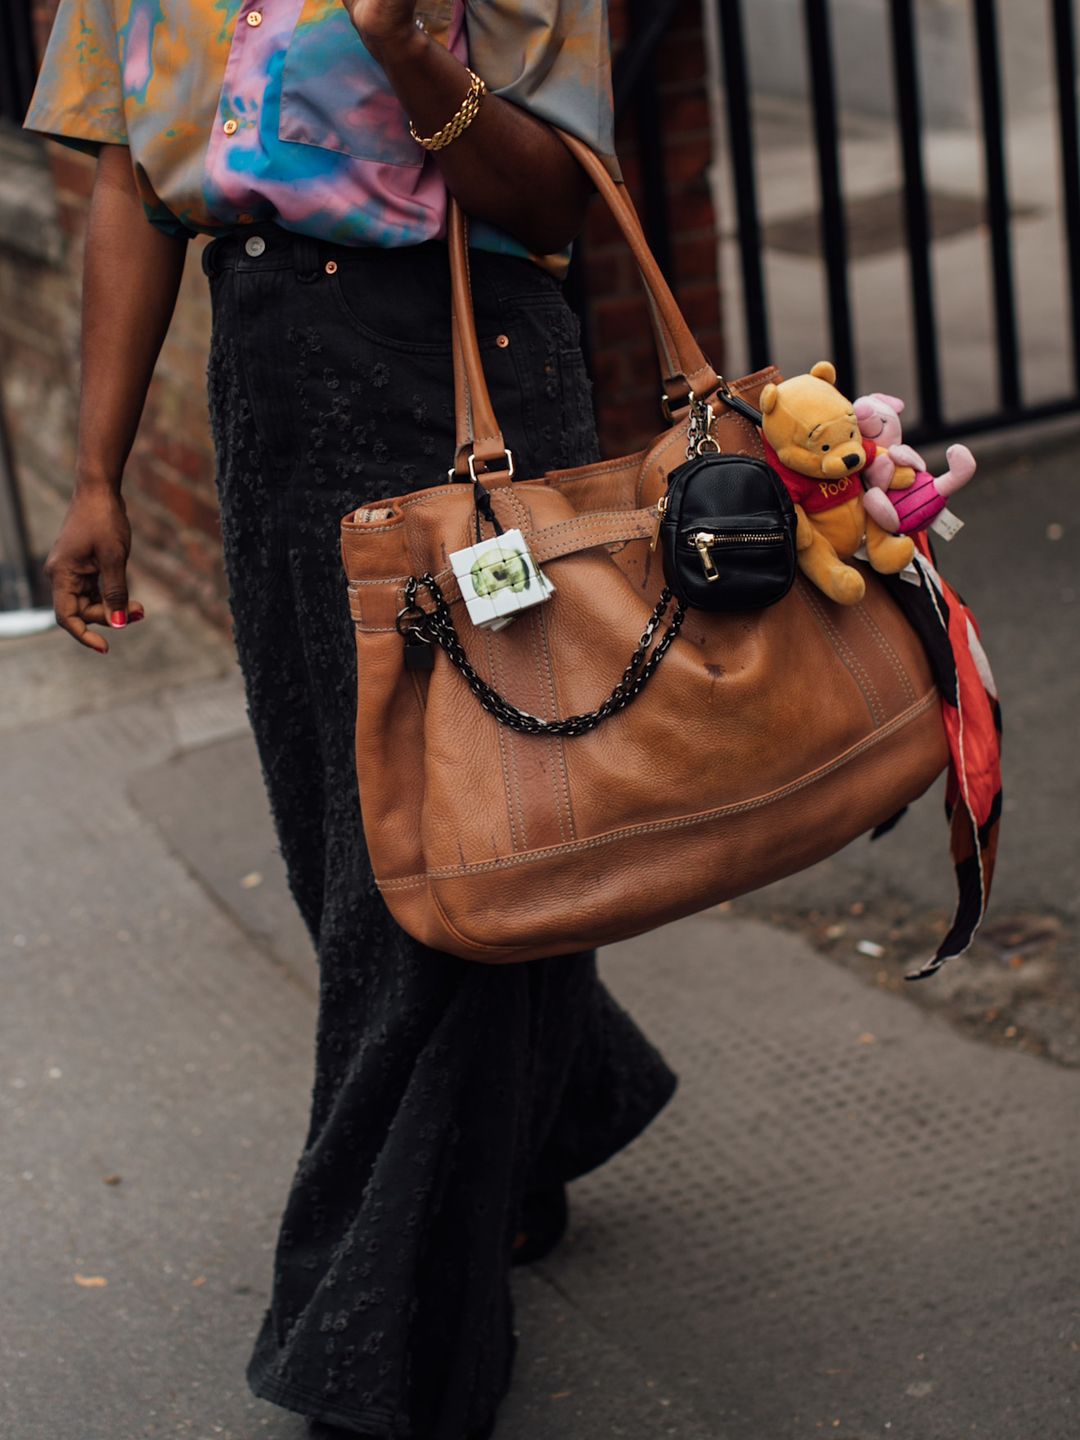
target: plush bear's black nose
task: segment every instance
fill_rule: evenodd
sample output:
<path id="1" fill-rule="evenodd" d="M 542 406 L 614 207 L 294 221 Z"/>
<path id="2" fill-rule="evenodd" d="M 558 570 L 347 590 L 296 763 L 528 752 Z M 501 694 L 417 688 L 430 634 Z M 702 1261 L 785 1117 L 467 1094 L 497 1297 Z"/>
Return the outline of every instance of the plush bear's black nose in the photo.
<path id="1" fill-rule="evenodd" d="M 843 461 L 848 470 L 855 468 L 859 463 L 859 458 L 857 454 L 850 454 L 843 457 Z"/>

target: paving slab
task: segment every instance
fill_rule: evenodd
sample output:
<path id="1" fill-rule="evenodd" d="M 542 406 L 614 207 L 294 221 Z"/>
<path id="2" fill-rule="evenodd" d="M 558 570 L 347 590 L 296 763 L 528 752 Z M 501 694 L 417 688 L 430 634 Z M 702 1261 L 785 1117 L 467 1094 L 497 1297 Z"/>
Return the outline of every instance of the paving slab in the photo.
<path id="1" fill-rule="evenodd" d="M 310 1077 L 312 998 L 248 939 L 126 799 L 125 773 L 161 761 L 174 744 L 161 704 L 146 701 L 109 714 L 7 735 L 0 781 L 3 1005 L 0 1009 L 0 1212 L 0 1434 L 15 1440 L 127 1440 L 145 1436 L 294 1437 L 298 1427 L 246 1394 L 242 1367 L 263 1303 L 277 1214 L 302 1139 Z"/>
<path id="2" fill-rule="evenodd" d="M 1007 1440 L 1076 1436 L 1080 1351 L 1080 1223 L 1074 1202 L 1080 1170 L 1080 1076 L 1045 1062 L 976 1045 L 944 1024 L 822 962 L 798 937 L 713 913 L 605 952 L 604 970 L 620 998 L 641 1016 L 683 1077 L 676 1104 L 633 1149 L 575 1187 L 574 1222 L 568 1245 L 540 1270 L 568 1300 L 619 1344 L 673 1401 L 689 1405 L 722 1440 L 791 1440 L 822 1433 L 860 1440 L 881 1436 L 944 1440 L 971 1434 Z"/>
<path id="3" fill-rule="evenodd" d="M 754 921 L 711 914 L 605 952 L 603 968 L 617 994 L 643 1018 L 682 1075 L 681 1093 L 656 1126 L 622 1158 L 574 1187 L 572 1232 L 559 1255 L 518 1282 L 521 1366 L 499 1433 L 525 1440 L 784 1439 L 813 1435 L 1071 1440 L 1075 1433 L 1078 1075 L 1034 1060 L 974 1046 L 941 1023 L 833 968 L 798 937 Z M 184 751 L 169 690 L 107 715 L 9 733 L 0 785 L 0 863 L 4 886 L 0 1205 L 5 1217 L 0 1295 L 0 1433 L 15 1440 L 125 1440 L 146 1437 L 300 1440 L 302 1425 L 245 1393 L 242 1368 L 265 1298 L 276 1222 L 306 1121 L 314 999 L 302 973 L 281 964 L 234 892 L 208 884 L 186 852 L 197 840 L 177 796 L 203 810 L 209 851 L 222 844 L 218 815 L 191 778 L 244 777 L 218 806 L 264 857 L 273 847 L 249 740 L 233 734 Z"/>
<path id="4" fill-rule="evenodd" d="M 285 868 L 270 821 L 253 740 L 244 721 L 242 732 L 220 741 L 181 749 L 162 763 L 139 771 L 129 781 L 128 792 L 135 808 L 152 820 L 169 846 L 205 888 L 254 939 L 301 980 L 315 983 L 315 957 L 310 938 L 288 891 Z M 201 699 L 197 707 L 205 723 L 207 709 L 212 724 L 219 708 L 228 715 L 225 687 L 218 685 L 219 697 L 211 706 Z M 184 724 L 191 726 L 192 709 L 179 709 Z"/>

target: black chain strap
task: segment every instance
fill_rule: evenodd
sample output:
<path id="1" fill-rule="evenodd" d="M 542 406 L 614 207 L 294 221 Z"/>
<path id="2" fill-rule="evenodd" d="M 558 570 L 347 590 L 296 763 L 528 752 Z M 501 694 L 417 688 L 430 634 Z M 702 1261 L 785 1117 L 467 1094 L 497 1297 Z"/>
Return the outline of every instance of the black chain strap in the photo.
<path id="1" fill-rule="evenodd" d="M 674 596 L 665 587 L 619 684 L 595 711 L 556 721 L 544 721 L 515 707 L 483 680 L 470 663 L 456 631 L 451 611 L 435 578 L 430 574 L 409 578 L 405 590 L 405 606 L 398 617 L 398 630 L 414 643 L 439 644 L 466 681 L 484 709 L 505 726 L 527 735 L 573 737 L 592 731 L 608 717 L 626 708 L 643 690 L 679 632 L 686 612 L 678 602 L 667 628 L 650 656 L 650 646 Z M 427 589 L 434 603 L 434 611 L 425 611 L 417 602 L 421 584 Z"/>

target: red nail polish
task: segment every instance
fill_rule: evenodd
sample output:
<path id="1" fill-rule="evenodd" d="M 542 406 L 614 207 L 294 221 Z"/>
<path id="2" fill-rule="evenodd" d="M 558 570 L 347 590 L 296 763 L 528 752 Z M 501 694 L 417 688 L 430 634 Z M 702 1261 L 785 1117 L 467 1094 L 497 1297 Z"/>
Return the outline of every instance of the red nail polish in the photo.
<path id="1" fill-rule="evenodd" d="M 113 628 L 123 628 L 127 623 L 127 618 L 125 612 L 121 610 L 113 611 L 110 617 L 110 623 Z"/>

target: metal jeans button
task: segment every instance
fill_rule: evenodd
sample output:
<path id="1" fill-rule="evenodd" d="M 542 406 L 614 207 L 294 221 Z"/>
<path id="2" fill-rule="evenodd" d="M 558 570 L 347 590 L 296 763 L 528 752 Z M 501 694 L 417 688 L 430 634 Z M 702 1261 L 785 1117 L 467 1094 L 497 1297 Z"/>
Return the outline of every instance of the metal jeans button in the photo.
<path id="1" fill-rule="evenodd" d="M 267 247 L 267 242 L 262 236 L 254 235 L 245 240 L 245 250 L 248 255 L 254 258 L 261 256 L 265 251 Z"/>

